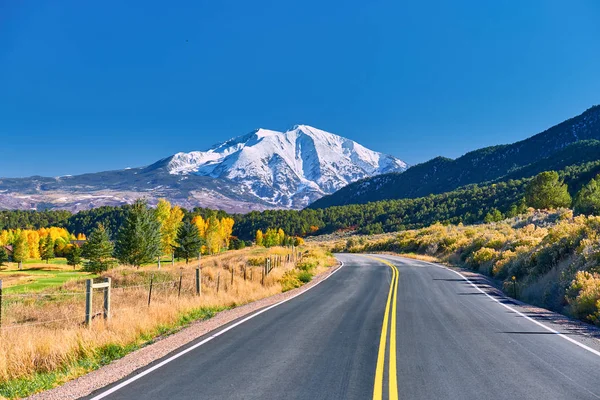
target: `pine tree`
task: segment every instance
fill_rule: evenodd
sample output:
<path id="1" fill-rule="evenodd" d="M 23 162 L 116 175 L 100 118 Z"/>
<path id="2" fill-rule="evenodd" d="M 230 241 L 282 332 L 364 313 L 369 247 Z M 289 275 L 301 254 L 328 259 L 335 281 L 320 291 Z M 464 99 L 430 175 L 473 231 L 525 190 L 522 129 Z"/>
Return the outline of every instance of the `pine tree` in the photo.
<path id="1" fill-rule="evenodd" d="M 525 196 L 527 205 L 537 209 L 548 209 L 562 207 L 569 207 L 572 201 L 568 191 L 568 187 L 560 180 L 557 172 L 553 171 L 547 171 L 541 173 L 534 177 L 527 187 Z"/>
<path id="2" fill-rule="evenodd" d="M 176 258 L 184 258 L 187 264 L 189 263 L 189 259 L 198 256 L 199 253 L 203 244 L 203 240 L 200 236 L 197 226 L 186 220 L 179 228 L 177 233 L 176 244 L 174 249 Z"/>
<path id="3" fill-rule="evenodd" d="M 22 263 L 27 260 L 29 252 L 28 250 L 27 241 L 23 232 L 17 232 L 13 244 L 13 261 L 18 263 L 20 271 L 22 268 Z"/>
<path id="4" fill-rule="evenodd" d="M 156 217 L 155 213 L 149 209 L 145 201 L 139 200 L 134 203 L 119 232 L 116 243 L 116 256 L 119 261 L 139 268 L 142 264 L 154 261 L 162 252 L 160 227 L 160 223 Z"/>
<path id="5" fill-rule="evenodd" d="M 110 235 L 103 225 L 99 223 L 90 234 L 86 242 L 82 247 L 82 255 L 89 260 L 84 265 L 84 270 L 95 273 L 105 271 L 112 267 L 115 263 L 113 259 L 113 254 L 114 246 L 110 239 Z"/>
<path id="6" fill-rule="evenodd" d="M 66 256 L 67 264 L 71 266 L 75 269 L 75 267 L 81 264 L 81 258 L 82 250 L 79 246 L 75 245 L 72 245 L 71 249 L 66 254 Z"/>
<path id="7" fill-rule="evenodd" d="M 55 257 L 54 250 L 54 242 L 51 237 L 49 233 L 44 240 L 41 246 L 41 250 L 40 255 L 42 259 L 46 261 L 46 264 L 48 264 L 50 259 L 52 259 Z"/>
<path id="8" fill-rule="evenodd" d="M 6 249 L 5 250 L 4 246 L 0 246 L 0 268 L 2 268 L 8 260 L 9 259 L 8 256 Z"/>
<path id="9" fill-rule="evenodd" d="M 600 175 L 599 175 L 581 188 L 576 196 L 574 204 L 574 210 L 577 214 L 596 215 L 600 215 Z"/>

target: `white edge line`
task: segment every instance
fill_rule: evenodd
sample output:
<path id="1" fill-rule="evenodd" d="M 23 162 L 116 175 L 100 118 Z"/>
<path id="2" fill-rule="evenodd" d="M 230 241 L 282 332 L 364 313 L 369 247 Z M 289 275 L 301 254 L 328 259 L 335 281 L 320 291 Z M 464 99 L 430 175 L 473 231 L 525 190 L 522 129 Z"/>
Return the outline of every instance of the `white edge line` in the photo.
<path id="1" fill-rule="evenodd" d="M 426 261 L 418 260 L 427 264 L 453 272 L 461 277 L 472 286 L 480 292 L 484 294 L 488 297 L 504 307 L 514 312 L 520 316 L 530 321 L 552 333 L 596 355 L 596 356 L 600 356 L 600 352 L 563 334 L 556 330 L 544 324 L 505 304 L 496 298 L 492 296 L 480 288 L 476 285 L 470 280 L 458 271 L 449 268 L 444 266 L 431 263 Z"/>
<path id="2" fill-rule="evenodd" d="M 283 300 L 253 314 L 235 323 L 224 329 L 217 332 L 205 339 L 189 347 L 153 366 L 107 390 L 91 398 L 90 400 L 98 400 L 104 398 L 109 395 L 158 369 L 180 357 L 211 341 L 221 335 L 251 319 L 259 315 L 285 303 L 307 292 L 328 279 L 345 265 L 340 259 L 341 265 L 322 280 L 287 299 Z"/>

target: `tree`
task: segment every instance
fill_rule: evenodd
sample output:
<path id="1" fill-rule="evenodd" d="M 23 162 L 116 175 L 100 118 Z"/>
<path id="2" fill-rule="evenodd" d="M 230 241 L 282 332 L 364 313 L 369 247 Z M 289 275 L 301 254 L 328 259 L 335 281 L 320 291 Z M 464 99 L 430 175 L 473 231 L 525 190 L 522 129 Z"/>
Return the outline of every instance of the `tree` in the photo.
<path id="1" fill-rule="evenodd" d="M 537 209 L 548 209 L 560 207 L 569 207 L 572 201 L 568 191 L 568 187 L 560 180 L 557 172 L 553 171 L 547 171 L 539 174 L 533 178 L 526 188 L 525 195 L 527 205 Z"/>
<path id="2" fill-rule="evenodd" d="M 79 265 L 81 264 L 81 258 L 82 250 L 79 246 L 75 245 L 72 245 L 70 249 L 66 254 L 67 265 L 73 266 L 74 269 Z"/>
<path id="3" fill-rule="evenodd" d="M 221 234 L 220 221 L 214 216 L 209 218 L 208 222 L 208 226 L 206 230 L 206 235 L 205 239 L 206 241 L 206 245 L 210 254 L 214 254 L 219 252 L 222 247 L 222 238 Z"/>
<path id="4" fill-rule="evenodd" d="M 55 257 L 54 250 L 54 244 L 55 244 L 50 234 L 48 234 L 45 238 L 41 246 L 41 250 L 40 255 L 42 259 L 46 261 L 46 264 L 48 264 L 50 259 L 54 258 Z"/>
<path id="5" fill-rule="evenodd" d="M 6 265 L 4 264 L 9 260 L 7 252 L 4 246 L 0 246 L 0 268 L 1 268 Z"/>
<path id="6" fill-rule="evenodd" d="M 97 227 L 91 232 L 86 242 L 82 247 L 82 254 L 88 261 L 84 264 L 84 268 L 86 271 L 95 273 L 105 271 L 112 267 L 115 263 L 112 257 L 113 257 L 114 245 L 110 240 L 110 236 L 108 232 L 102 224 L 98 223 Z"/>
<path id="7" fill-rule="evenodd" d="M 574 203 L 574 210 L 576 214 L 596 215 L 600 215 L 600 174 L 583 186 L 582 188 L 576 195 Z"/>
<path id="8" fill-rule="evenodd" d="M 27 260 L 29 252 L 28 250 L 27 241 L 23 232 L 17 232 L 13 244 L 13 261 L 17 262 L 19 270 L 23 269 L 22 268 L 22 263 Z"/>
<path id="9" fill-rule="evenodd" d="M 484 222 L 489 223 L 493 222 L 497 222 L 503 220 L 504 218 L 503 214 L 498 210 L 498 209 L 494 208 L 489 212 L 487 213 L 484 219 Z"/>
<path id="10" fill-rule="evenodd" d="M 261 230 L 257 230 L 256 233 L 255 237 L 255 241 L 257 246 L 263 246 L 263 233 Z"/>
<path id="11" fill-rule="evenodd" d="M 160 230 L 161 226 L 154 212 L 148 208 L 147 204 L 144 200 L 139 200 L 134 203 L 127 216 L 118 234 L 115 249 L 115 254 L 118 260 L 123 263 L 138 267 L 145 263 L 151 262 L 161 255 L 162 251 L 161 234 Z"/>
<path id="12" fill-rule="evenodd" d="M 174 249 L 176 257 L 185 259 L 187 264 L 189 263 L 189 259 L 198 256 L 199 253 L 203 244 L 203 240 L 199 234 L 198 227 L 194 224 L 186 220 L 179 228 L 178 230 Z"/>
<path id="13" fill-rule="evenodd" d="M 160 199 L 157 205 L 155 212 L 156 217 L 160 224 L 161 244 L 163 254 L 172 254 L 174 248 L 176 236 L 177 236 L 179 227 L 181 226 L 184 215 L 183 211 L 179 206 L 171 207 L 171 205 L 166 199 Z"/>

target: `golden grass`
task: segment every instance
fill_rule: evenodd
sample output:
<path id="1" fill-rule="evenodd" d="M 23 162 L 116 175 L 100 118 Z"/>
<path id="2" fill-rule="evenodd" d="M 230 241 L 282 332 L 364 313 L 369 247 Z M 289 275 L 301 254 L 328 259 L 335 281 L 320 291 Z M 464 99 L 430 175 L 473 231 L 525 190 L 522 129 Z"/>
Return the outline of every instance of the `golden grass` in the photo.
<path id="1" fill-rule="evenodd" d="M 15 294 L 6 296 L 3 318 L 3 329 L 0 335 L 0 384 L 11 380 L 30 377 L 34 374 L 54 371 L 87 357 L 93 356 L 98 349 L 113 344 L 122 346 L 140 343 L 156 332 L 157 328 L 173 326 L 184 313 L 207 307 L 230 307 L 247 303 L 282 292 L 281 280 L 285 273 L 295 269 L 295 263 L 284 263 L 266 276 L 263 285 L 261 279 L 262 267 L 247 267 L 247 260 L 252 257 L 285 256 L 288 251 L 284 248 L 251 248 L 202 258 L 202 296 L 195 295 L 195 269 L 198 264 L 197 260 L 187 265 L 181 261 L 172 266 L 164 264 L 159 271 L 155 266 L 138 269 L 119 267 L 103 275 L 112 278 L 112 318 L 106 322 L 101 318 L 102 294 L 98 289 L 94 294 L 93 310 L 97 315 L 89 329 L 83 325 L 85 305 L 82 282 L 68 282 L 49 296 L 24 296 Z M 335 263 L 335 259 L 321 250 L 313 248 L 305 259 L 316 261 L 318 273 Z M 148 306 L 148 282 L 154 273 L 154 281 L 151 304 Z M 179 296 L 179 275 L 182 274 L 181 296 Z M 72 371 L 73 377 L 86 371 Z M 246 267 L 246 280 L 244 280 L 244 267 Z"/>

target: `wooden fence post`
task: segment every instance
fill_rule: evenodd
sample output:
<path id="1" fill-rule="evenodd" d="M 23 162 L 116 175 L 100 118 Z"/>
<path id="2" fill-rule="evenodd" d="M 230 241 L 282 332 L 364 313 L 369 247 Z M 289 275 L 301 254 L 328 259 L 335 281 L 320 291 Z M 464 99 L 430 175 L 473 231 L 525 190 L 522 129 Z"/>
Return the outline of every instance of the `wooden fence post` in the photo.
<path id="1" fill-rule="evenodd" d="M 107 320 L 111 318 L 111 305 L 110 307 L 111 299 L 111 279 L 112 278 L 108 277 L 103 280 L 107 283 L 107 286 L 103 288 L 104 293 L 104 301 L 103 316 L 105 320 Z"/>
<path id="2" fill-rule="evenodd" d="M 232 265 L 231 270 L 231 286 L 233 286 L 234 280 L 234 268 Z"/>
<path id="3" fill-rule="evenodd" d="M 245 282 L 246 280 L 247 267 L 245 266 L 243 266 L 243 276 Z M 1 291 L 1 287 L 0 289 Z"/>
<path id="4" fill-rule="evenodd" d="M 178 291 L 178 297 L 180 297 L 181 293 L 182 282 L 183 268 L 180 268 L 180 275 Z"/>
<path id="5" fill-rule="evenodd" d="M 199 297 L 201 294 L 201 268 L 197 268 L 196 271 L 196 293 Z"/>
<path id="6" fill-rule="evenodd" d="M 217 281 L 217 286 L 216 290 L 217 294 L 219 292 L 220 280 L 220 271 L 218 272 Z"/>
<path id="7" fill-rule="evenodd" d="M 151 297 L 152 293 L 153 283 L 154 274 L 151 274 L 149 290 L 148 301 L 148 307 L 150 306 L 151 302 Z"/>
<path id="8" fill-rule="evenodd" d="M 93 290 L 92 286 L 93 282 L 93 279 L 87 279 L 86 282 L 86 298 L 85 319 L 85 323 L 88 327 L 91 326 L 92 316 L 92 302 Z"/>

